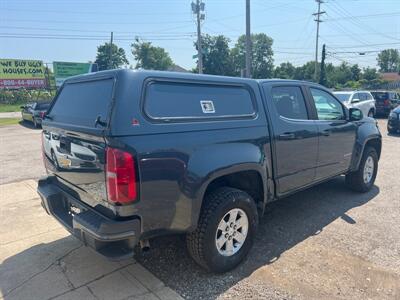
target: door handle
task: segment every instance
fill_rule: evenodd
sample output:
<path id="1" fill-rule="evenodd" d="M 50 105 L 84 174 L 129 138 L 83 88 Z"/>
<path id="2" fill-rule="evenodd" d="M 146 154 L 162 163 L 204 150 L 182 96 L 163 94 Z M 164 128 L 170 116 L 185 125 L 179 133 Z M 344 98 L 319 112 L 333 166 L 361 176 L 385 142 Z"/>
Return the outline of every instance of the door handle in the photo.
<path id="1" fill-rule="evenodd" d="M 282 140 L 290 140 L 295 139 L 295 134 L 293 133 L 284 133 L 280 135 L 279 134 L 279 139 Z"/>

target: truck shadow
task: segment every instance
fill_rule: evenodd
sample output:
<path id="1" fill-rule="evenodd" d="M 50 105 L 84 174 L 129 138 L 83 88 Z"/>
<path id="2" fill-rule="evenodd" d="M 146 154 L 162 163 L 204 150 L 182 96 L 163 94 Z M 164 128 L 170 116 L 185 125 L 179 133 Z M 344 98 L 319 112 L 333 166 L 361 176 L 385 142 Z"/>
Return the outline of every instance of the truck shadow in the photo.
<path id="1" fill-rule="evenodd" d="M 260 222 L 257 236 L 253 248 L 244 262 L 234 270 L 225 274 L 217 275 L 205 272 L 192 261 L 187 252 L 184 236 L 159 238 L 151 241 L 151 250 L 146 253 L 138 253 L 136 259 L 173 289 L 182 295 L 187 295 L 189 299 L 196 295 L 201 295 L 205 299 L 215 299 L 222 293 L 251 274 L 260 267 L 271 264 L 278 260 L 283 253 L 311 236 L 317 235 L 329 224 L 339 218 L 350 224 L 358 222 L 346 214 L 348 210 L 365 204 L 378 195 L 379 189 L 376 185 L 369 193 L 361 194 L 350 191 L 344 186 L 344 177 L 338 177 L 328 182 L 271 204 L 268 210 Z"/>
<path id="2" fill-rule="evenodd" d="M 33 125 L 33 123 L 28 121 L 22 120 L 18 122 L 20 126 L 24 127 L 28 129 L 37 130 L 42 130 L 42 128 L 41 127 L 37 128 Z"/>

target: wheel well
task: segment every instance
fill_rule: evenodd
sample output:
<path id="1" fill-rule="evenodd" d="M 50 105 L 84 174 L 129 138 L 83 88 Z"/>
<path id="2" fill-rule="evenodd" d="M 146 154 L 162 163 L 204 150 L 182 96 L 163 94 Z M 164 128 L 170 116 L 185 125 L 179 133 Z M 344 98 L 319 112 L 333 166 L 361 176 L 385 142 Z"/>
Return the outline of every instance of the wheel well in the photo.
<path id="1" fill-rule="evenodd" d="M 366 144 L 364 149 L 369 146 L 369 147 L 373 147 L 376 151 L 378 155 L 378 158 L 380 158 L 381 152 L 382 144 L 380 139 L 373 139 L 369 140 Z"/>
<path id="2" fill-rule="evenodd" d="M 264 191 L 263 180 L 259 172 L 252 170 L 247 171 L 242 171 L 222 176 L 215 179 L 209 184 L 204 195 L 205 196 L 220 187 L 227 186 L 245 191 L 255 200 L 258 210 L 263 211 L 264 209 Z M 203 208 L 204 203 L 203 201 L 202 206 Z"/>

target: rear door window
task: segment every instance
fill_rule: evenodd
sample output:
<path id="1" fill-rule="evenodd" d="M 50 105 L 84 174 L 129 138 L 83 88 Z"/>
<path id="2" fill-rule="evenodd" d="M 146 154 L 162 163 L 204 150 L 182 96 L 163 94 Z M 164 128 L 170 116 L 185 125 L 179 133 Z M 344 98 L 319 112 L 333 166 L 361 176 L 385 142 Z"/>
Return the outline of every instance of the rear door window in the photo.
<path id="1" fill-rule="evenodd" d="M 375 99 L 375 100 L 379 101 L 383 101 L 387 99 L 388 97 L 388 93 L 384 92 L 372 92 L 372 94 Z"/>
<path id="2" fill-rule="evenodd" d="M 271 91 L 274 105 L 279 115 L 289 119 L 306 120 L 308 119 L 308 115 L 304 98 L 300 87 L 296 86 L 283 86 L 279 87 L 273 87 Z"/>
<path id="3" fill-rule="evenodd" d="M 105 80 L 88 81 L 84 82 L 70 83 L 65 84 L 62 89 L 49 113 L 53 120 L 57 122 L 89 127 L 95 127 L 95 120 L 99 115 L 102 121 L 106 121 L 112 97 L 113 85 L 113 79 L 107 79 Z"/>
<path id="4" fill-rule="evenodd" d="M 144 110 L 147 116 L 155 120 L 167 121 L 176 120 L 195 120 L 241 118 L 247 118 L 255 116 L 256 109 L 253 98 L 249 90 L 242 86 L 216 85 L 206 84 L 173 82 L 153 81 L 146 86 L 146 91 L 144 101 Z"/>

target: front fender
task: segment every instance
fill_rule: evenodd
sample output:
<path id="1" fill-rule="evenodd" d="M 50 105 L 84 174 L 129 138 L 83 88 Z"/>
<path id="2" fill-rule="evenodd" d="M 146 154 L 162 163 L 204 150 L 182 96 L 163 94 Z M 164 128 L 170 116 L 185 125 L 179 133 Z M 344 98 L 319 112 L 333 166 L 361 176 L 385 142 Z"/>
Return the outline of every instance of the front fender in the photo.
<path id="1" fill-rule="evenodd" d="M 371 118 L 367 118 L 370 120 L 361 123 L 357 130 L 356 140 L 355 144 L 355 148 L 353 152 L 352 160 L 351 164 L 350 171 L 354 171 L 358 170 L 362 155 L 366 145 L 370 141 L 375 140 L 379 141 L 378 142 L 380 146 L 382 137 L 376 122 L 371 120 Z M 380 149 L 378 152 L 378 157 L 380 157 Z"/>

